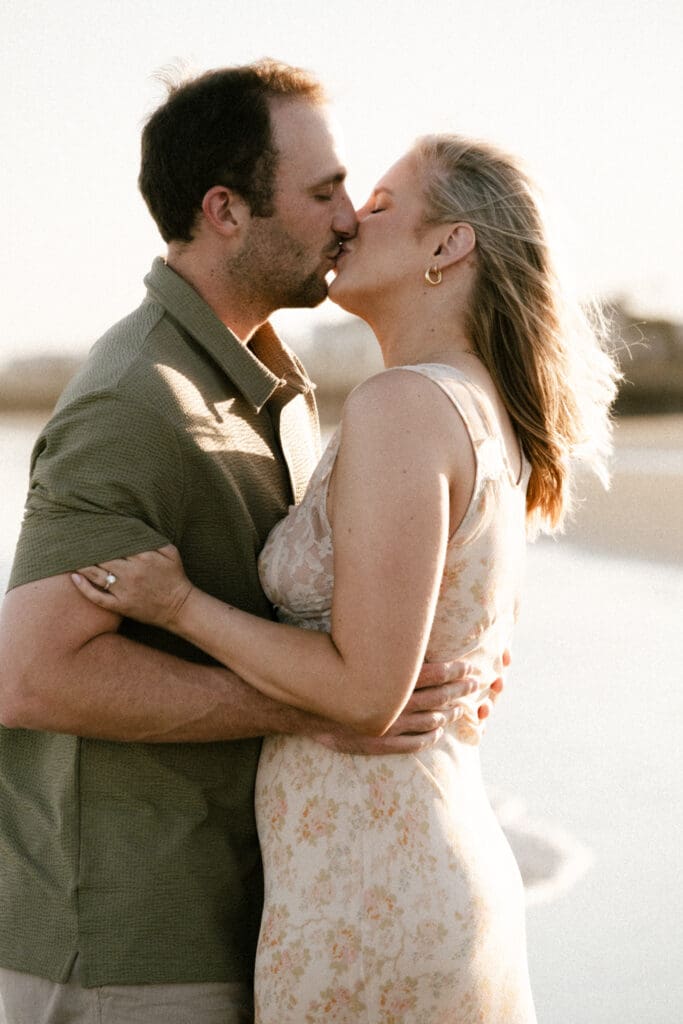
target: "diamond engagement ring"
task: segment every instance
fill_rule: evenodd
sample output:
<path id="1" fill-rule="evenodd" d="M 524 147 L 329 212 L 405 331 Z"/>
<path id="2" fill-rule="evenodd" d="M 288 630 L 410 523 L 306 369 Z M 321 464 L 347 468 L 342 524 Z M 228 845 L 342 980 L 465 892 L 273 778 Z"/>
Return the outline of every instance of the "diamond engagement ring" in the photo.
<path id="1" fill-rule="evenodd" d="M 117 577 L 113 573 L 109 572 L 106 577 L 104 587 L 104 591 L 109 591 L 110 587 L 117 582 Z"/>

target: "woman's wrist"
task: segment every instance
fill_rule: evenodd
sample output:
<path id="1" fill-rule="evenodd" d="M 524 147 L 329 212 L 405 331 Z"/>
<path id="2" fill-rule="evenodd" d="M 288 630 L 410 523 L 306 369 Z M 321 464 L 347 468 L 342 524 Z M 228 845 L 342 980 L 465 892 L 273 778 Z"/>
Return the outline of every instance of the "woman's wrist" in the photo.
<path id="1" fill-rule="evenodd" d="M 187 579 L 186 586 L 175 597 L 169 609 L 169 613 L 163 626 L 166 630 L 185 637 L 191 616 L 192 606 L 201 592 Z"/>

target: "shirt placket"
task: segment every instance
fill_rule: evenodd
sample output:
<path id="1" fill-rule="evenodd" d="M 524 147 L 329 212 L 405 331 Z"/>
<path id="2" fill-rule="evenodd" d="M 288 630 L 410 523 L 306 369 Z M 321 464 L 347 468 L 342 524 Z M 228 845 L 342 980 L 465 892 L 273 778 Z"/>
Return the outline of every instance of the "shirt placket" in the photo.
<path id="1" fill-rule="evenodd" d="M 305 393 L 285 381 L 272 397 L 268 405 L 288 473 L 294 503 L 298 504 L 302 498 L 319 457 L 319 448 L 317 432 L 314 427 L 316 419 L 312 392 Z"/>

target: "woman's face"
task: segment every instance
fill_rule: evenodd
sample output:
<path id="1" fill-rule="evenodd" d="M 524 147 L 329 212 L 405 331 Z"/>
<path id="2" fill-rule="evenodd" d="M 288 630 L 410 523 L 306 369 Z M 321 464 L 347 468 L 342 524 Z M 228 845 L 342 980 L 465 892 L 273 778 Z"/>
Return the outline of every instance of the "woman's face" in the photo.
<path id="1" fill-rule="evenodd" d="M 396 288 L 422 287 L 424 273 L 443 233 L 443 225 L 425 226 L 423 188 L 416 159 L 412 154 L 407 154 L 391 167 L 379 181 L 365 205 L 357 212 L 358 228 L 356 236 L 343 244 L 336 266 L 335 277 L 329 288 L 329 297 L 342 307 L 361 316 L 369 312 Z"/>

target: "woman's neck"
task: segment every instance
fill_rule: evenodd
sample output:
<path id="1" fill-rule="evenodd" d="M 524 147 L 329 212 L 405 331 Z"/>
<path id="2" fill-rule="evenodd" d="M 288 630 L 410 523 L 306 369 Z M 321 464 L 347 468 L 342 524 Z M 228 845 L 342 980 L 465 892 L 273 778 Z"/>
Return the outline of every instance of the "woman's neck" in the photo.
<path id="1" fill-rule="evenodd" d="M 394 289 L 372 297 L 373 301 L 363 309 L 350 310 L 365 319 L 376 335 L 386 367 L 420 363 L 450 363 L 465 355 L 473 355 L 473 345 L 467 329 L 467 296 L 458 282 L 447 287 L 443 286 L 418 285 L 413 288 Z"/>
<path id="2" fill-rule="evenodd" d="M 386 368 L 421 363 L 455 363 L 463 355 L 474 355 L 471 341 L 455 316 L 438 315 L 427 318 L 412 313 L 409 317 L 392 318 L 379 318 L 373 322 L 368 321 L 378 340 Z"/>

